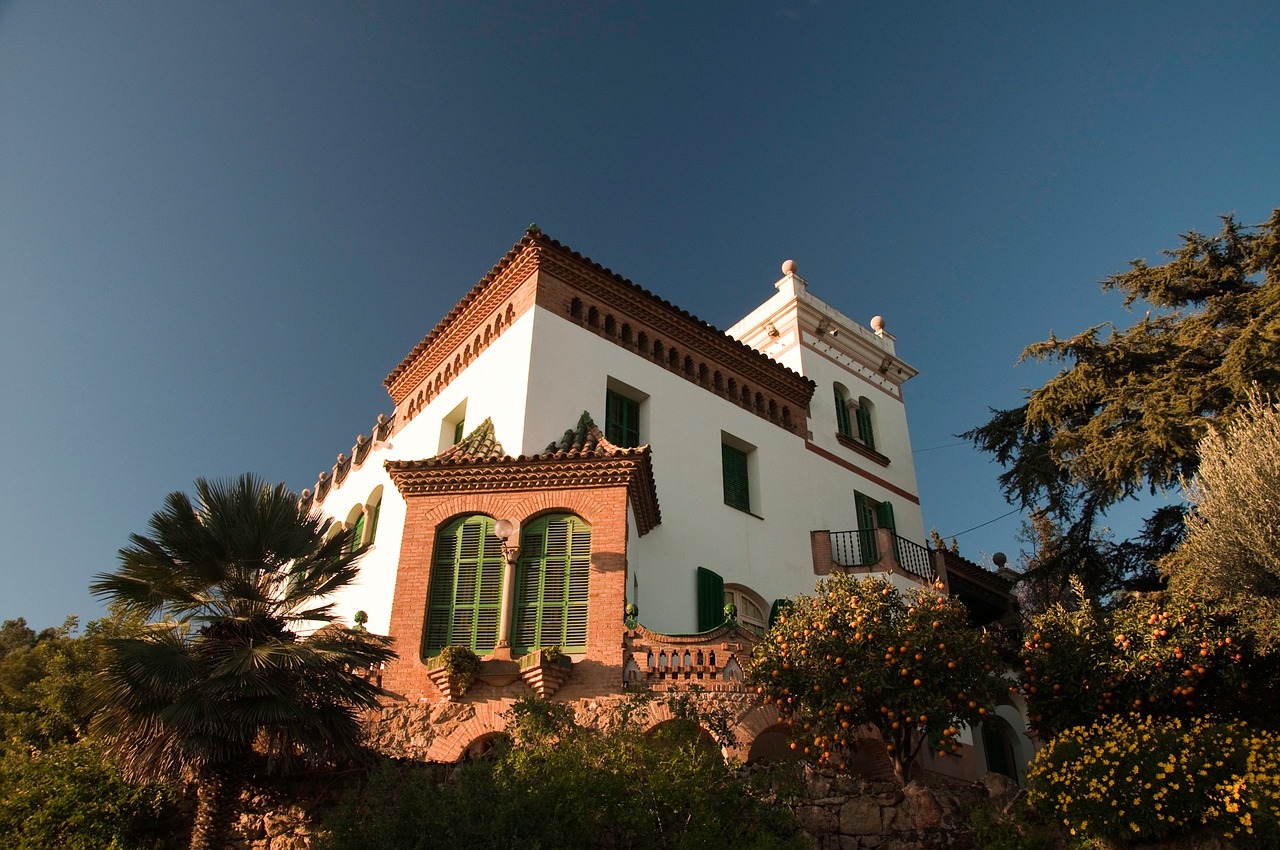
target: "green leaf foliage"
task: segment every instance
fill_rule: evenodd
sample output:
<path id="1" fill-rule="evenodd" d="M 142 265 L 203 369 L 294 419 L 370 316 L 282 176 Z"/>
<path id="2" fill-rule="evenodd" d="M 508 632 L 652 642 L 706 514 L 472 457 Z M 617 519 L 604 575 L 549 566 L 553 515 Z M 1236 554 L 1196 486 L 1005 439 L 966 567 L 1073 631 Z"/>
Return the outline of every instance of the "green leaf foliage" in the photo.
<path id="1" fill-rule="evenodd" d="M 360 674 L 393 657 L 387 638 L 337 625 L 329 597 L 355 579 L 362 549 L 351 550 L 349 533 L 326 537 L 327 522 L 308 511 L 288 489 L 247 475 L 229 482 L 196 481 L 196 500 L 174 492 L 150 521 L 151 535 L 135 535 L 120 553 L 120 570 L 99 576 L 92 589 L 124 613 L 148 620 L 133 632 L 105 639 L 106 657 L 93 694 L 97 710 L 91 728 L 130 779 L 175 778 L 184 771 L 194 773 L 201 790 L 192 847 L 217 847 L 234 814 L 234 804 L 251 760 L 261 755 L 264 770 L 277 774 L 300 764 L 315 765 L 360 755 L 358 711 L 377 705 L 381 690 Z"/>
<path id="2" fill-rule="evenodd" d="M 47 850 L 52 847 L 72 850 L 163 850 L 177 846 L 173 837 L 184 831 L 175 793 L 164 785 L 136 786 L 125 782 L 94 745 L 84 741 L 76 743 L 58 743 L 41 750 L 10 746 L 0 754 L 0 831 L 9 850 Z"/>
<path id="3" fill-rule="evenodd" d="M 630 718 L 647 697 L 639 697 L 624 714 L 623 722 L 607 732 L 575 724 L 571 708 L 530 697 L 517 703 L 508 718 L 517 740 L 499 740 L 487 757 L 463 765 L 447 783 L 426 766 L 386 763 L 330 816 L 321 850 L 362 850 L 369 847 L 434 848 L 667 848 L 741 847 L 746 848 L 803 848 L 794 820 L 785 809 L 768 807 L 752 796 L 702 732 L 696 711 L 686 704 L 686 716 L 645 735 Z"/>
<path id="4" fill-rule="evenodd" d="M 0 740 L 41 748 L 51 743 L 75 741 L 87 731 L 93 706 L 88 696 L 97 673 L 103 663 L 104 639 L 136 625 L 117 612 L 108 617 L 91 622 L 81 636 L 75 636 L 78 621 L 72 616 L 61 627 L 44 629 L 38 634 L 28 628 L 22 618 L 5 622 L 0 628 Z"/>
<path id="5" fill-rule="evenodd" d="M 1151 308 L 1141 320 L 1125 329 L 1102 323 L 1065 339 L 1054 335 L 1025 349 L 1023 359 L 1059 361 L 1067 365 L 1018 408 L 992 411 L 991 420 L 963 435 L 1006 467 L 999 479 L 1009 500 L 1044 512 L 1071 527 L 1067 558 L 1032 562 L 1063 592 L 1068 574 L 1083 573 L 1090 595 L 1111 592 L 1123 583 L 1131 566 L 1122 562 L 1096 574 L 1071 562 L 1085 542 L 1094 538 L 1099 519 L 1111 505 L 1142 493 L 1170 488 L 1197 472 L 1199 442 L 1217 421 L 1229 420 L 1247 405 L 1251 388 L 1280 389 L 1280 213 L 1278 209 L 1266 223 L 1248 228 L 1226 215 L 1219 235 L 1183 234 L 1181 248 L 1167 253 L 1169 262 L 1154 266 L 1135 259 L 1129 270 L 1106 279 L 1104 289 L 1123 292 L 1126 307 L 1145 304 Z"/>
<path id="6" fill-rule="evenodd" d="M 1280 784 L 1275 780 L 1280 763 L 1280 738 L 1238 722 L 1215 722 L 1202 718 L 1184 720 L 1131 715 L 1111 717 L 1091 725 L 1067 728 L 1037 755 L 1028 773 L 1029 803 L 1047 819 L 1061 824 L 1078 840 L 1149 841 L 1201 831 L 1197 838 L 1230 837 L 1235 847 L 1275 847 L 1280 841 Z M 1185 846 L 1209 846 L 1210 841 L 1193 841 Z"/>
<path id="7" fill-rule="evenodd" d="M 1275 724 L 1274 706 L 1280 693 L 1280 662 L 1258 654 L 1255 644 L 1231 614 L 1209 603 L 1191 601 L 1163 592 L 1129 600 L 1112 610 L 1104 610 L 1083 596 L 1082 586 L 1076 584 L 1076 598 L 1069 604 L 1059 604 L 1034 617 L 1026 632 L 1019 685 L 1027 703 L 1031 728 L 1044 740 L 1052 739 L 1065 728 L 1090 724 L 1101 718 L 1133 712 L 1164 717 L 1246 719 L 1268 725 Z"/>
<path id="8" fill-rule="evenodd" d="M 1170 589 L 1185 599 L 1207 598 L 1217 600 L 1232 613 L 1264 651 L 1271 652 L 1280 647 L 1280 405 L 1254 393 L 1249 404 L 1226 428 L 1208 435 L 1199 446 L 1201 459 L 1197 476 L 1186 484 L 1186 496 L 1196 507 L 1187 520 L 1187 534 L 1180 547 L 1160 564 L 1170 575 Z"/>
<path id="9" fill-rule="evenodd" d="M 858 728 L 868 723 L 879 731 L 900 780 L 907 781 L 913 761 L 924 746 L 943 755 L 956 751 L 960 725 L 980 723 L 1007 691 L 995 645 L 983 631 L 969 628 L 964 604 L 926 588 L 904 593 L 887 580 L 837 575 L 818 583 L 815 594 L 790 600 L 753 655 L 748 680 L 767 701 L 777 705 L 790 727 L 796 750 L 820 762 L 841 765 L 854 745 Z"/>

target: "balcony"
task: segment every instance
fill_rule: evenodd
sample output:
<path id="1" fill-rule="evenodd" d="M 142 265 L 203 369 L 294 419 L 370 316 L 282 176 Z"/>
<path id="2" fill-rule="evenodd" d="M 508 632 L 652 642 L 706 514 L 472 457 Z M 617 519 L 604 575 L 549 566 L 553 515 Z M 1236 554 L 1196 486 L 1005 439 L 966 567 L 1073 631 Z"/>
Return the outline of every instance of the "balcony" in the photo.
<path id="1" fill-rule="evenodd" d="M 897 574 L 922 585 L 932 585 L 939 576 L 929 549 L 897 535 L 888 528 L 871 529 L 835 532 L 824 530 L 810 532 L 815 575 L 826 575 L 836 572 L 856 574 Z"/>
<path id="2" fill-rule="evenodd" d="M 919 585 L 930 586 L 940 582 L 947 594 L 961 599 L 970 611 L 970 625 L 982 626 L 998 622 L 1010 628 L 1018 622 L 1016 601 L 1012 595 L 1012 584 L 1017 575 L 1007 571 L 993 572 L 952 552 L 932 550 L 901 537 L 886 528 L 834 532 L 823 530 L 810 532 L 814 574 L 821 576 L 837 573 L 860 575 L 897 575 Z"/>
<path id="3" fill-rule="evenodd" d="M 760 638 L 733 621 L 709 631 L 691 635 L 670 635 L 654 632 L 638 624 L 624 632 L 624 685 L 631 687 L 643 686 L 655 691 L 679 690 L 695 684 L 708 691 L 741 691 L 744 675 L 743 664 L 751 655 Z"/>

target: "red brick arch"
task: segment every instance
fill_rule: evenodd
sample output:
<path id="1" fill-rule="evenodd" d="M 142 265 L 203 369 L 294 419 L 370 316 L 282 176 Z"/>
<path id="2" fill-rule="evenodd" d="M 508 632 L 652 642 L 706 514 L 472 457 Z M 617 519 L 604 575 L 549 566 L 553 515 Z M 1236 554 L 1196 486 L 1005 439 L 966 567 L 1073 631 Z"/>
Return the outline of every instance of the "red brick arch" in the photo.
<path id="1" fill-rule="evenodd" d="M 472 744 L 486 736 L 505 732 L 507 725 L 505 714 L 512 704 L 511 700 L 479 702 L 474 707 L 474 713 L 467 719 L 459 722 L 450 732 L 434 740 L 427 751 L 426 758 L 431 761 L 446 763 L 454 763 L 460 760 Z"/>

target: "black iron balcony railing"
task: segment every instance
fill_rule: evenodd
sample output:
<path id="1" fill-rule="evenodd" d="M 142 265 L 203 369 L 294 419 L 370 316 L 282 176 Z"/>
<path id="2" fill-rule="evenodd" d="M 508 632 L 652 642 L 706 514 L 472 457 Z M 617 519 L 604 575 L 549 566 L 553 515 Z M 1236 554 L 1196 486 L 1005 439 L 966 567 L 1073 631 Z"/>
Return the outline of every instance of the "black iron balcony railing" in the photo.
<path id="1" fill-rule="evenodd" d="M 850 531 L 830 532 L 832 562 L 838 566 L 853 567 L 871 566 L 880 563 L 884 554 L 891 554 L 893 559 L 901 570 L 927 583 L 932 583 L 937 577 L 927 548 L 891 532 L 887 529 L 864 529 Z M 886 542 L 891 546 L 891 553 L 882 552 Z"/>
<path id="2" fill-rule="evenodd" d="M 875 563 L 880 559 L 874 529 L 834 532 L 830 533 L 833 563 L 842 566 L 863 566 Z"/>

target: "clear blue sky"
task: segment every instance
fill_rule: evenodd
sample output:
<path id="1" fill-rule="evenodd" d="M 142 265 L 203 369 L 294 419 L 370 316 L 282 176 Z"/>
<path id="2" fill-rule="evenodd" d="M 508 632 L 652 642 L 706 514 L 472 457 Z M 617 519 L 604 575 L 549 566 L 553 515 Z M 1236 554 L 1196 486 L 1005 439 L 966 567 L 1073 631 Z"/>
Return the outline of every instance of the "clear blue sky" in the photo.
<path id="1" fill-rule="evenodd" d="M 782 261 L 792 257 L 816 294 L 861 321 L 883 314 L 903 356 L 922 373 L 906 389 L 926 524 L 948 536 L 1006 513 L 991 462 L 953 436 L 985 420 L 987 408 L 1013 406 L 1051 371 L 1013 364 L 1025 344 L 1107 320 L 1130 321 L 1098 282 L 1136 257 L 1155 259 L 1184 230 L 1216 231 L 1220 212 L 1255 224 L 1280 204 L 1280 3 L 840 3 L 799 0 L 678 3 L 453 3 L 78 2 L 11 0 L 0 4 L 0 443 L 7 454 L 0 477 L 0 619 L 23 615 L 36 627 L 101 613 L 86 587 L 173 489 L 249 470 L 303 489 L 391 405 L 380 381 L 534 220 L 551 236 L 722 328 L 768 297 Z M 1014 515 L 960 537 L 965 555 L 1018 550 Z"/>

